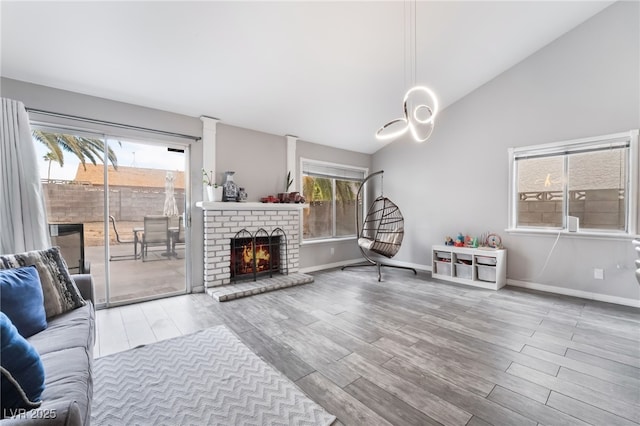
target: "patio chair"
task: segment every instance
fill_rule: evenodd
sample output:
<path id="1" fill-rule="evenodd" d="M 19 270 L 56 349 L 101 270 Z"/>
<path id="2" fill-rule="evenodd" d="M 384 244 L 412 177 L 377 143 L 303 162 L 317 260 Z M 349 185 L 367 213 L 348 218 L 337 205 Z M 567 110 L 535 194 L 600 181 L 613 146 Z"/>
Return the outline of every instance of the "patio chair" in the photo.
<path id="1" fill-rule="evenodd" d="M 178 221 L 178 229 L 172 233 L 171 240 L 171 252 L 173 256 L 177 257 L 176 246 L 178 244 L 184 245 L 185 241 L 183 216 L 181 215 Z"/>
<path id="2" fill-rule="evenodd" d="M 132 239 L 130 240 L 121 238 L 117 228 L 116 220 L 114 216 L 109 215 L 109 219 L 112 225 L 116 240 L 118 244 L 134 244 L 136 240 Z M 136 253 L 137 251 L 135 246 L 134 248 L 134 254 L 128 255 L 110 255 L 109 261 L 128 260 L 135 260 L 140 256 Z"/>
<path id="3" fill-rule="evenodd" d="M 148 247 L 161 246 L 165 248 L 165 255 L 170 255 L 170 249 L 169 218 L 166 216 L 153 215 L 144 217 L 144 228 L 141 241 L 142 246 L 141 249 L 143 263 L 146 259 L 148 254 Z"/>

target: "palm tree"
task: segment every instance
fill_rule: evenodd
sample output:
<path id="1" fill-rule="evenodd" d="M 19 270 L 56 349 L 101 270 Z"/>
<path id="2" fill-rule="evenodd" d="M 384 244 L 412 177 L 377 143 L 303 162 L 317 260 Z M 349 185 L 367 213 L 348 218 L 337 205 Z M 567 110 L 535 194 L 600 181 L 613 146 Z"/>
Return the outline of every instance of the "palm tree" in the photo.
<path id="1" fill-rule="evenodd" d="M 50 180 L 51 165 L 52 161 L 56 161 L 56 162 L 60 163 L 60 159 L 58 158 L 56 153 L 52 152 L 48 152 L 43 158 L 44 160 L 49 162 L 48 169 L 47 180 Z"/>
<path id="2" fill-rule="evenodd" d="M 316 178 L 308 176 L 303 176 L 303 195 L 307 201 L 330 201 L 333 197 L 333 193 L 332 180 L 327 178 Z M 344 202 L 349 201 L 354 201 L 360 182 L 341 180 L 336 180 L 336 199 Z"/>
<path id="3" fill-rule="evenodd" d="M 86 160 L 90 161 L 92 164 L 97 165 L 97 160 L 104 162 L 103 156 L 105 145 L 103 140 L 71 135 L 62 133 L 51 133 L 40 130 L 33 130 L 33 137 L 48 147 L 50 151 L 45 157 L 45 160 L 49 161 L 51 166 L 51 161 L 56 161 L 61 167 L 64 166 L 64 156 L 63 151 L 70 152 L 76 155 L 86 171 Z M 109 147 L 107 151 L 107 158 L 117 171 L 117 157 L 113 150 Z"/>

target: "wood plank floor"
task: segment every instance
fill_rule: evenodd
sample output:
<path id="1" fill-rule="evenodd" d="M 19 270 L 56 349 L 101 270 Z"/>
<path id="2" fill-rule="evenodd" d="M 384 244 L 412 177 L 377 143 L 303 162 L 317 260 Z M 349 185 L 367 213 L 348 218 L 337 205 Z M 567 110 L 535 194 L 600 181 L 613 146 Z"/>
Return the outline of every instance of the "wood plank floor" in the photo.
<path id="1" fill-rule="evenodd" d="M 585 425 L 640 425 L 640 313 L 638 309 L 506 287 L 497 292 L 431 281 L 429 273 L 420 273 L 417 277 L 406 271 L 385 268 L 382 283 L 377 282 L 374 268 L 324 271 L 315 274 L 315 283 L 222 303 L 200 293 L 98 311 L 95 355 L 101 356 L 221 324 L 228 326 L 255 352 L 282 372 L 317 402 L 338 418 L 337 425 Z"/>

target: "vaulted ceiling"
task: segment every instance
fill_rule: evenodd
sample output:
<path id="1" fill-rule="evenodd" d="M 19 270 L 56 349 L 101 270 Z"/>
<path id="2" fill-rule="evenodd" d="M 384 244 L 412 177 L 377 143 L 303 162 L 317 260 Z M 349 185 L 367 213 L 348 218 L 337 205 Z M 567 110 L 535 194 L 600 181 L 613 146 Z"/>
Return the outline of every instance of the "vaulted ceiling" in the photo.
<path id="1" fill-rule="evenodd" d="M 225 123 L 275 134 L 294 134 L 303 140 L 371 154 L 384 145 L 373 137 L 379 127 L 402 114 L 402 99 L 411 82 L 411 70 L 416 72 L 416 82 L 432 87 L 445 108 L 610 5 L 613 1 L 497 1 L 418 1 L 416 5 L 415 67 L 411 66 L 412 53 L 406 40 L 410 4 L 401 1 L 231 2 L 210 1 L 104 2 L 1 2 L 1 76 L 192 116 L 206 115 L 219 118 Z"/>

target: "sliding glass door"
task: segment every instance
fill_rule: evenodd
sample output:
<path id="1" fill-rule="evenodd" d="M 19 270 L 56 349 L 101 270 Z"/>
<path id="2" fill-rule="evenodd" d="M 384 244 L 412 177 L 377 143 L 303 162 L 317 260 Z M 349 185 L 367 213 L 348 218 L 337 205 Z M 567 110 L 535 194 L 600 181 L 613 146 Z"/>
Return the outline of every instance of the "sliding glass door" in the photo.
<path id="1" fill-rule="evenodd" d="M 43 128 L 36 128 L 34 135 L 38 152 L 43 161 L 40 171 L 43 182 L 53 244 L 59 244 L 68 265 L 85 265 L 94 278 L 98 306 L 109 306 L 185 293 L 187 289 L 188 239 L 188 198 L 188 146 L 172 145 L 152 141 L 126 140 L 99 135 Z M 69 229 L 80 229 L 78 241 L 68 238 Z"/>

